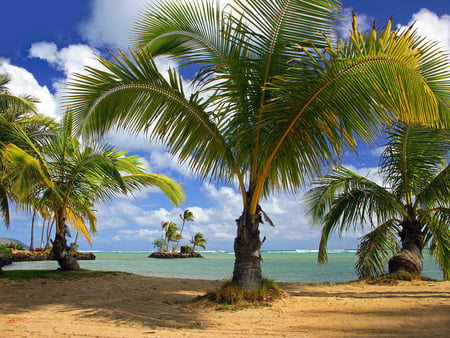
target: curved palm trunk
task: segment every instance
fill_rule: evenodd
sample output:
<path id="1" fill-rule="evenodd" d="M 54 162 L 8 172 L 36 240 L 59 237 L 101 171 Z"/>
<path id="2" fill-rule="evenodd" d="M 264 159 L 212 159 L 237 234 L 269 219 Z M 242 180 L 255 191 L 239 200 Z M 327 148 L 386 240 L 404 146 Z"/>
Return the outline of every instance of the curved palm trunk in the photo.
<path id="1" fill-rule="evenodd" d="M 402 225 L 402 230 L 399 234 L 402 243 L 402 247 L 401 251 L 392 257 L 389 261 L 389 273 L 402 273 L 406 272 L 418 276 L 421 274 L 423 267 L 422 257 L 423 239 L 423 235 L 421 231 L 419 222 L 415 221 L 416 222 L 404 222 Z"/>
<path id="2" fill-rule="evenodd" d="M 259 235 L 259 226 L 262 222 L 261 217 L 258 212 L 254 215 L 249 215 L 248 210 L 244 210 L 244 211 L 240 218 L 236 220 L 237 226 L 237 236 L 234 243 L 235 261 L 232 283 L 244 288 L 250 289 L 254 289 L 260 285 L 262 280 L 261 263 L 262 258 L 260 252 L 261 246 L 262 244 Z"/>
<path id="3" fill-rule="evenodd" d="M 70 249 L 67 244 L 66 237 L 66 228 L 63 220 L 56 220 L 57 224 L 55 238 L 52 251 L 54 255 L 60 266 L 61 270 L 79 270 L 80 267 L 76 259 L 70 253 Z"/>

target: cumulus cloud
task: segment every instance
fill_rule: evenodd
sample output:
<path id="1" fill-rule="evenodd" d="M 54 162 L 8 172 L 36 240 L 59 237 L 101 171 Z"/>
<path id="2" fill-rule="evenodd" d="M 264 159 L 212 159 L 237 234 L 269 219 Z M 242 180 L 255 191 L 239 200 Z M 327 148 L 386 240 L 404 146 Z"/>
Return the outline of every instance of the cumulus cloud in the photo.
<path id="1" fill-rule="evenodd" d="M 126 1 L 120 0 L 96 0 L 92 2 L 92 14 L 90 18 L 79 26 L 79 31 L 91 45 L 98 46 L 107 46 L 115 48 L 119 48 L 124 50 L 128 48 L 129 36 L 138 12 L 144 4 L 150 2 L 143 0 L 130 0 Z"/>
<path id="2" fill-rule="evenodd" d="M 38 112 L 46 116 L 53 117 L 53 118 L 57 116 L 57 103 L 55 97 L 50 92 L 47 86 L 40 86 L 33 74 L 24 68 L 11 64 L 9 60 L 0 58 L 0 73 L 8 74 L 11 80 L 8 84 L 9 90 L 15 95 L 30 95 L 36 98 L 40 101 L 37 105 Z"/>
<path id="3" fill-rule="evenodd" d="M 440 47 L 448 53 L 450 53 L 450 15 L 445 14 L 441 16 L 439 16 L 435 13 L 423 7 L 419 12 L 415 13 L 410 21 L 407 26 L 398 25 L 397 29 L 405 29 L 413 24 L 419 35 L 426 37 L 430 40 L 438 42 Z"/>
<path id="4" fill-rule="evenodd" d="M 158 235 L 158 231 L 154 230 L 142 229 L 138 229 L 140 230 L 121 230 L 113 237 L 113 241 L 133 241 L 137 240 L 144 241 L 152 241 L 159 237 Z"/>
<path id="5" fill-rule="evenodd" d="M 352 12 L 353 8 L 345 8 L 343 14 L 344 20 L 338 28 L 338 33 L 341 38 L 347 38 L 351 34 L 352 28 Z M 355 13 L 359 32 L 364 32 L 370 29 L 372 26 L 374 18 L 363 13 Z"/>
<path id="6" fill-rule="evenodd" d="M 35 57 L 46 61 L 53 66 L 64 72 L 67 78 L 73 73 L 86 74 L 85 67 L 89 66 L 97 68 L 101 66 L 97 60 L 97 56 L 100 55 L 99 51 L 87 45 L 81 44 L 72 45 L 59 49 L 54 42 L 41 41 L 32 44 L 29 53 L 30 57 Z"/>

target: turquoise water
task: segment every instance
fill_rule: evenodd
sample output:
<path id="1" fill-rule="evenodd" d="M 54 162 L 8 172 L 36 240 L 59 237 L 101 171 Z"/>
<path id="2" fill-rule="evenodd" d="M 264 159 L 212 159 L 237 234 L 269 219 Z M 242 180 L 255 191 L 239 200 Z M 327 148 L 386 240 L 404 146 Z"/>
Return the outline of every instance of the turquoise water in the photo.
<path id="1" fill-rule="evenodd" d="M 79 261 L 83 269 L 121 271 L 150 276 L 169 277 L 195 279 L 231 279 L 234 262 L 234 254 L 230 252 L 202 252 L 204 259 L 156 259 L 148 258 L 149 252 L 95 252 L 96 260 L 92 261 Z M 342 282 L 357 279 L 357 275 L 353 271 L 356 258 L 354 250 L 338 250 L 329 252 L 329 265 L 318 265 L 316 252 L 296 250 L 298 251 L 272 251 L 262 252 L 263 261 L 262 266 L 264 277 L 281 282 L 308 282 L 312 283 L 327 282 Z M 4 267 L 3 270 L 32 269 L 56 269 L 59 265 L 54 261 L 46 261 L 42 262 L 23 262 Z M 424 258 L 424 265 L 423 276 L 441 280 L 442 274 L 437 264 L 427 254 Z"/>

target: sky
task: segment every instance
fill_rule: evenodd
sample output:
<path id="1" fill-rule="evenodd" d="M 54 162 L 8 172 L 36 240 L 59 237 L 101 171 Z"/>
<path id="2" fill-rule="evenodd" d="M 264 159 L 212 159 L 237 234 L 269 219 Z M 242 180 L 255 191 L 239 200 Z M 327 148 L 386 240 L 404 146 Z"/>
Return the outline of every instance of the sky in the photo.
<path id="1" fill-rule="evenodd" d="M 63 111 L 61 97 L 68 80 L 73 73 L 83 73 L 85 66 L 97 66 L 96 55 L 107 55 L 107 50 L 127 49 L 130 29 L 139 10 L 153 1 L 146 0 L 3 0 L 1 4 L 2 18 L 0 24 L 0 73 L 8 73 L 12 80 L 8 87 L 15 95 L 30 94 L 39 99 L 39 113 L 59 119 Z M 208 240 L 207 250 L 232 250 L 236 229 L 235 221 L 242 212 L 241 195 L 235 187 L 218 185 L 214 182 L 201 181 L 184 166 L 179 164 L 164 147 L 142 136 L 136 137 L 120 133 L 110 134 L 107 140 L 118 148 L 140 156 L 150 171 L 170 176 L 182 184 L 187 196 L 186 204 L 177 208 L 173 207 L 165 195 L 154 189 L 139 192 L 133 197 L 118 198 L 97 206 L 97 234 L 92 236 L 92 246 L 84 239 L 79 238 L 80 249 L 88 251 L 138 250 L 153 251 L 152 242 L 161 235 L 160 221 L 171 221 L 181 225 L 179 215 L 187 208 L 196 216 L 195 222 L 187 222 L 183 237 L 188 238 L 201 231 Z M 408 26 L 414 22 L 419 33 L 429 39 L 439 42 L 442 49 L 450 53 L 450 3 L 445 0 L 380 0 L 376 1 L 356 0 L 344 1 L 345 19 L 338 31 L 344 35 L 350 31 L 352 9 L 356 14 L 360 30 L 370 29 L 375 18 L 378 28 L 383 28 L 393 15 L 393 26 L 398 28 Z M 313 250 L 318 248 L 321 230 L 311 222 L 302 206 L 302 194 L 308 190 L 308 185 L 298 194 L 275 194 L 260 204 L 275 224 L 274 229 L 264 223 L 261 227 L 261 237 L 267 237 L 262 250 Z M 358 155 L 346 154 L 342 163 L 347 167 L 380 182 L 376 168 L 384 140 L 380 139 L 369 145 L 360 145 Z M 31 217 L 22 211 L 13 210 L 11 224 L 8 229 L 0 224 L 0 237 L 15 238 L 29 245 Z M 357 247 L 357 239 L 363 234 L 358 230 L 339 238 L 335 236 L 329 240 L 329 249 L 352 249 Z M 37 219 L 35 230 L 35 247 L 40 245 L 42 220 Z M 171 61 L 159 59 L 157 63 L 161 69 L 177 66 Z M 184 76 L 189 78 L 189 72 L 184 72 Z"/>

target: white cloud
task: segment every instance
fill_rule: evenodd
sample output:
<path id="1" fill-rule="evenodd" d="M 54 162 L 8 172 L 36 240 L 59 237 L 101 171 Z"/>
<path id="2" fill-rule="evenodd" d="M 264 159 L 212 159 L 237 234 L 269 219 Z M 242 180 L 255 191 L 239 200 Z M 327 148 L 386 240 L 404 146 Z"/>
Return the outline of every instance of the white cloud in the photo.
<path id="1" fill-rule="evenodd" d="M 152 241 L 159 237 L 158 235 L 158 231 L 154 230 L 142 229 L 138 229 L 140 230 L 121 230 L 113 237 L 113 241 L 124 241 L 122 240 L 130 241 L 137 240 Z"/>
<path id="2" fill-rule="evenodd" d="M 440 46 L 440 48 L 444 49 L 447 53 L 450 53 L 450 15 L 445 14 L 439 17 L 438 15 L 431 11 L 423 7 L 419 12 L 415 13 L 410 21 L 407 26 L 398 26 L 397 29 L 405 29 L 413 24 L 419 35 L 426 37 L 430 40 L 438 42 Z"/>
<path id="3" fill-rule="evenodd" d="M 344 20 L 338 28 L 339 35 L 343 38 L 347 38 L 352 31 L 352 19 L 353 21 L 352 12 L 353 8 L 345 8 L 343 16 Z M 374 18 L 367 15 L 363 13 L 355 13 L 358 29 L 358 31 L 363 32 L 369 30 L 372 26 Z"/>
<path id="4" fill-rule="evenodd" d="M 141 9 L 144 3 L 149 3 L 149 1 L 141 0 L 96 0 L 92 2 L 92 15 L 87 21 L 82 23 L 79 27 L 80 32 L 87 40 L 91 45 L 98 46 L 107 46 L 124 50 L 128 48 L 129 36 L 138 11 Z"/>
<path id="5" fill-rule="evenodd" d="M 10 60 L 0 58 L 0 73 L 8 74 L 11 80 L 7 86 L 14 95 L 30 95 L 36 98 L 41 102 L 36 105 L 39 113 L 46 116 L 53 117 L 57 117 L 57 101 L 46 86 L 41 86 L 35 78 L 34 75 L 24 68 L 13 65 L 8 61 Z"/>
<path id="6" fill-rule="evenodd" d="M 87 45 L 80 44 L 70 45 L 64 48 L 58 49 L 55 43 L 42 41 L 32 44 L 29 55 L 46 61 L 53 66 L 65 73 L 66 77 L 70 77 L 70 75 L 75 73 L 82 74 L 86 74 L 85 67 L 89 66 L 97 68 L 101 67 L 101 66 L 96 57 L 100 54 L 98 50 L 94 49 Z"/>

